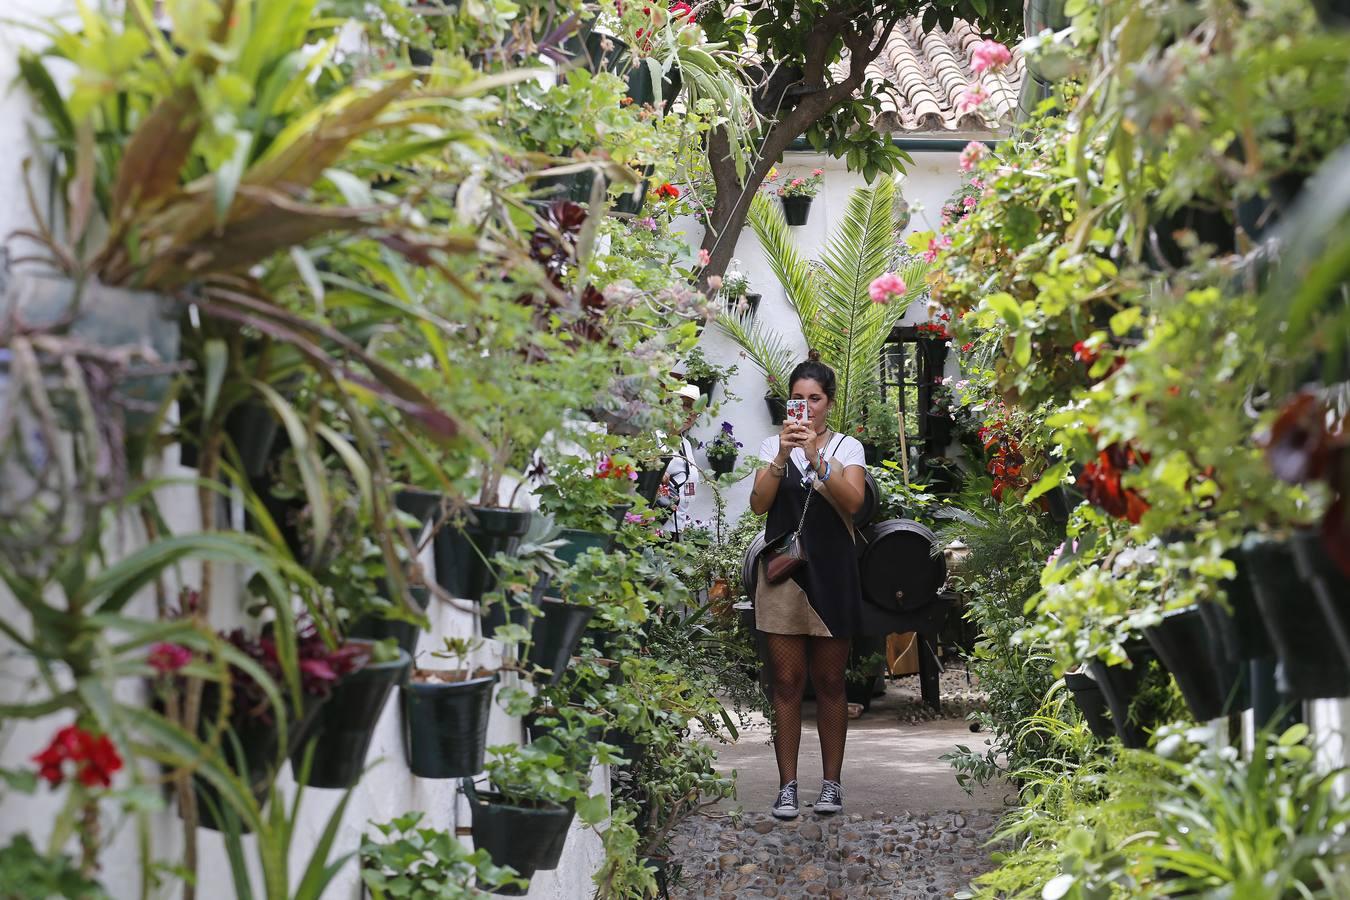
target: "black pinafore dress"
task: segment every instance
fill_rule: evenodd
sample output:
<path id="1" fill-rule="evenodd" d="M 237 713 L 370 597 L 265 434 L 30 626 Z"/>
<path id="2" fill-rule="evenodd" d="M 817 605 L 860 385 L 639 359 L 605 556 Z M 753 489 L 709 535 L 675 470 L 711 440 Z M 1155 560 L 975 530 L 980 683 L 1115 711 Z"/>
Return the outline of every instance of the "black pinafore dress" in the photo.
<path id="1" fill-rule="evenodd" d="M 766 546 L 774 546 L 802 523 L 802 542 L 806 548 L 807 562 L 777 586 L 767 582 L 764 559 L 759 561 L 755 597 L 756 629 L 767 633 L 807 635 L 821 637 L 850 637 L 862 633 L 862 596 L 852 524 L 818 490 L 802 520 L 802 511 L 810 491 L 816 490 L 815 478 L 804 484 L 802 471 L 790 459 L 766 521 Z M 832 458 L 832 478 L 840 477 L 843 467 Z"/>

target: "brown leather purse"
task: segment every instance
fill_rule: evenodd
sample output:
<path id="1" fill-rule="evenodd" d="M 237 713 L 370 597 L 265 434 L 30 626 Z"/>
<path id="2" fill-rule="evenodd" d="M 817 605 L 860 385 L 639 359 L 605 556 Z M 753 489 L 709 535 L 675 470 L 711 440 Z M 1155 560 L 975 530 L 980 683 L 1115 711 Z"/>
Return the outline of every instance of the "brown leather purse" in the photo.
<path id="1" fill-rule="evenodd" d="M 784 581 L 796 571 L 807 563 L 807 553 L 801 534 L 807 511 L 815 492 L 814 487 L 808 492 L 797 530 L 787 536 L 783 541 L 781 547 L 777 548 L 769 558 L 765 566 L 765 576 L 770 584 L 778 584 Z"/>

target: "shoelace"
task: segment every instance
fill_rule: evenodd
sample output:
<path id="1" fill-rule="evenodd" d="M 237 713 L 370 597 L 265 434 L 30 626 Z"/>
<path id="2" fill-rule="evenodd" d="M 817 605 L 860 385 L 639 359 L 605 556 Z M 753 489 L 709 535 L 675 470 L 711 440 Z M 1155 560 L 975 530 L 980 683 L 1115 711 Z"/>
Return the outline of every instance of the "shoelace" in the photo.
<path id="1" fill-rule="evenodd" d="M 823 785 L 818 802 L 819 803 L 839 803 L 841 798 L 841 787 L 836 782 L 827 782 Z"/>
<path id="2" fill-rule="evenodd" d="M 797 788 L 795 784 L 789 784 L 781 789 L 774 807 L 791 806 L 797 805 Z"/>

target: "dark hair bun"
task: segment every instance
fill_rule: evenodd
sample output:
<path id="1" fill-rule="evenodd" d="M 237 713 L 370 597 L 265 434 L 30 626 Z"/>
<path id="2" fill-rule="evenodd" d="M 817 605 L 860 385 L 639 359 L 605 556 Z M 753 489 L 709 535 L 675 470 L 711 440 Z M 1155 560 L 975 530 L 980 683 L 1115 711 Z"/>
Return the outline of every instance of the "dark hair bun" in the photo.
<path id="1" fill-rule="evenodd" d="M 821 355 L 819 351 L 813 348 L 810 348 L 807 355 L 809 361 L 814 362 L 819 362 L 821 359 Z"/>
<path id="2" fill-rule="evenodd" d="M 802 379 L 814 380 L 832 402 L 836 392 L 836 374 L 830 367 L 820 361 L 820 353 L 814 349 L 808 351 L 808 360 L 798 364 L 790 373 L 788 381 L 789 391 L 792 391 L 797 382 Z"/>

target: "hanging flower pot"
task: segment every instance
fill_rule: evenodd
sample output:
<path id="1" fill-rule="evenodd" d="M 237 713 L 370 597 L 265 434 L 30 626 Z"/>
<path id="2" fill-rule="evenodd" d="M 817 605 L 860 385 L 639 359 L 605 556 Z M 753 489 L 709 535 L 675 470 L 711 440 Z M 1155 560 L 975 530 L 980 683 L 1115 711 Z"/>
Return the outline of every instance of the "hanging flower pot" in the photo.
<path id="1" fill-rule="evenodd" d="M 422 628 L 415 622 L 371 614 L 358 619 L 347 632 L 349 637 L 374 642 L 394 638 L 400 648 L 411 657 L 416 654 L 416 647 Z M 424 586 L 410 585 L 408 589 L 413 600 L 424 613 L 430 603 L 430 589 Z M 389 592 L 386 584 L 382 596 L 388 597 Z"/>
<path id="2" fill-rule="evenodd" d="M 777 426 L 781 426 L 784 422 L 786 418 L 786 398 L 774 395 L 765 395 L 764 400 L 770 416 L 773 425 Z"/>
<path id="3" fill-rule="evenodd" d="M 1310 529 L 1302 529 L 1295 532 L 1290 541 L 1297 570 L 1311 590 L 1329 627 L 1328 636 L 1340 652 L 1343 660 L 1350 666 L 1350 607 L 1346 604 L 1350 596 L 1350 581 L 1335 564 L 1326 552 L 1320 532 Z"/>
<path id="4" fill-rule="evenodd" d="M 689 379 L 688 383 L 692 384 L 699 389 L 700 394 L 711 399 L 712 394 L 720 380 L 717 376 L 698 379 Z"/>
<path id="5" fill-rule="evenodd" d="M 1255 601 L 1267 629 L 1279 663 L 1278 680 L 1283 690 L 1297 699 L 1350 697 L 1350 670 L 1336 643 L 1315 593 L 1299 576 L 1289 544 L 1283 541 L 1250 537 L 1241 546 L 1251 579 Z"/>
<path id="6" fill-rule="evenodd" d="M 630 97 L 636 106 L 655 105 L 656 101 L 651 70 L 646 59 L 638 59 L 628 77 L 627 83 L 626 96 Z M 663 74 L 661 81 L 662 87 L 661 107 L 664 112 L 670 108 L 682 88 L 682 73 L 677 63 Z"/>
<path id="7" fill-rule="evenodd" d="M 299 780 L 306 746 L 312 738 L 317 742 L 305 784 L 313 787 L 346 789 L 354 786 L 362 775 L 371 738 L 393 687 L 405 678 L 412 663 L 411 654 L 400 648 L 397 659 L 389 662 L 370 662 L 335 686 L 329 699 L 311 720 L 291 754 L 292 769 Z"/>
<path id="8" fill-rule="evenodd" d="M 654 166 L 648 166 L 643 169 L 643 177 L 633 188 L 619 196 L 613 203 L 611 207 L 611 212 L 634 216 L 638 215 L 642 210 L 650 185 L 649 178 L 654 170 Z"/>
<path id="9" fill-rule="evenodd" d="M 471 778 L 463 780 L 463 789 L 469 801 L 472 822 L 471 826 L 474 848 L 486 850 L 495 865 L 512 867 L 523 879 L 530 880 L 535 872 L 557 869 L 575 811 L 571 807 L 545 802 L 533 806 L 511 805 L 497 792 L 476 790 Z M 500 890 L 503 895 L 517 896 L 525 893 L 525 889 Z"/>
<path id="10" fill-rule="evenodd" d="M 480 604 L 481 631 L 484 636 L 491 638 L 497 629 L 509 624 L 519 625 L 526 628 L 530 627 L 532 619 L 530 611 L 523 603 L 524 597 L 510 592 L 503 597 L 494 597 L 491 601 Z M 540 582 L 536 587 L 537 591 L 547 590 L 549 578 L 541 575 Z M 530 598 L 537 605 L 541 602 L 543 594 Z"/>
<path id="11" fill-rule="evenodd" d="M 531 645 L 528 660 L 533 666 L 549 670 L 552 674 L 534 679 L 537 685 L 554 685 L 558 683 L 569 666 L 588 623 L 593 615 L 593 608 L 545 597 L 541 605 L 543 614 L 535 618 L 531 626 Z"/>
<path id="12" fill-rule="evenodd" d="M 728 456 L 721 456 L 709 457 L 708 461 L 710 468 L 715 474 L 724 475 L 731 473 L 736 466 L 738 455 L 734 455 Z"/>
<path id="13" fill-rule="evenodd" d="M 27 327 L 46 327 L 62 323 L 62 332 L 85 343 L 106 348 L 148 347 L 158 359 L 133 362 L 131 372 L 116 390 L 127 404 L 126 423 L 132 429 L 149 426 L 167 395 L 173 378 L 170 373 L 136 374 L 136 367 L 177 362 L 179 356 L 180 332 L 178 303 L 162 294 L 103 285 L 92 279 L 79 282 L 64 277 L 20 271 L 10 274 L 0 299 L 0 321 L 14 316 Z"/>
<path id="14" fill-rule="evenodd" d="M 414 681 L 401 685 L 404 744 L 410 770 L 419 778 L 442 779 L 469 776 L 482 771 L 493 689 L 498 679 L 497 673 L 458 681 L 438 679 L 439 673 L 417 671 Z"/>
<path id="15" fill-rule="evenodd" d="M 790 226 L 802 226 L 807 223 L 812 202 L 814 198 L 800 195 L 781 197 L 782 207 L 786 223 Z"/>
<path id="16" fill-rule="evenodd" d="M 1172 674 L 1190 710 L 1200 722 L 1211 720 L 1250 708 L 1250 695 L 1247 689 L 1247 666 L 1243 663 L 1230 663 L 1218 641 L 1212 636 L 1199 605 L 1164 613 L 1161 623 L 1144 629 L 1146 638 L 1162 663 Z"/>
<path id="17" fill-rule="evenodd" d="M 670 457 L 662 457 L 659 463 L 653 468 L 640 467 L 638 471 L 638 478 L 636 484 L 636 493 L 649 504 L 653 504 L 659 492 L 663 476 Z"/>
<path id="18" fill-rule="evenodd" d="M 569 565 L 574 564 L 579 556 L 589 549 L 595 548 L 606 552 L 612 549 L 615 537 L 613 533 L 603 533 L 578 529 L 565 528 L 560 531 L 559 536 L 565 543 L 555 551 L 555 555 L 561 560 Z"/>
<path id="19" fill-rule="evenodd" d="M 467 521 L 459 527 L 448 523 L 434 537 L 433 548 L 437 584 L 455 598 L 480 602 L 484 594 L 496 586 L 496 574 L 489 562 L 496 553 L 513 554 L 529 527 L 531 512 L 474 506 Z"/>
<path id="20" fill-rule="evenodd" d="M 1117 665 L 1109 666 L 1102 662 L 1095 660 L 1090 664 L 1091 672 L 1108 705 L 1115 732 L 1125 746 L 1131 748 L 1144 748 L 1147 742 L 1145 726 L 1153 724 L 1138 721 L 1131 709 L 1149 664 L 1154 660 L 1154 655 L 1146 643 L 1141 640 L 1129 643 L 1125 648 L 1131 666 Z"/>
<path id="21" fill-rule="evenodd" d="M 395 497 L 395 505 L 398 510 L 414 517 L 421 522 L 423 528 L 435 521 L 441 509 L 443 497 L 440 493 L 412 488 L 407 488 L 396 492 Z"/>
<path id="22" fill-rule="evenodd" d="M 881 456 L 878 447 L 875 443 L 861 442 L 864 450 L 864 455 L 865 463 L 872 466 L 879 465 L 881 461 Z"/>
<path id="23" fill-rule="evenodd" d="M 532 184 L 535 189 L 534 203 L 548 203 L 560 200 L 565 200 L 580 203 L 587 203 L 591 199 L 596 173 L 593 169 L 586 169 L 581 171 L 557 175 L 546 176 L 535 179 Z"/>
<path id="24" fill-rule="evenodd" d="M 1064 677 L 1065 685 L 1093 735 L 1102 740 L 1107 740 L 1116 734 L 1110 718 L 1108 705 L 1102 692 L 1096 681 L 1083 671 L 1065 671 Z"/>
<path id="25" fill-rule="evenodd" d="M 1236 550 L 1231 550 L 1223 555 L 1236 565 L 1236 576 L 1223 584 L 1227 600 L 1227 608 L 1216 602 L 1200 603 L 1201 612 L 1212 635 L 1216 637 L 1225 659 L 1231 662 L 1242 662 L 1257 659 L 1274 659 L 1274 650 L 1256 604 L 1245 556 Z"/>

